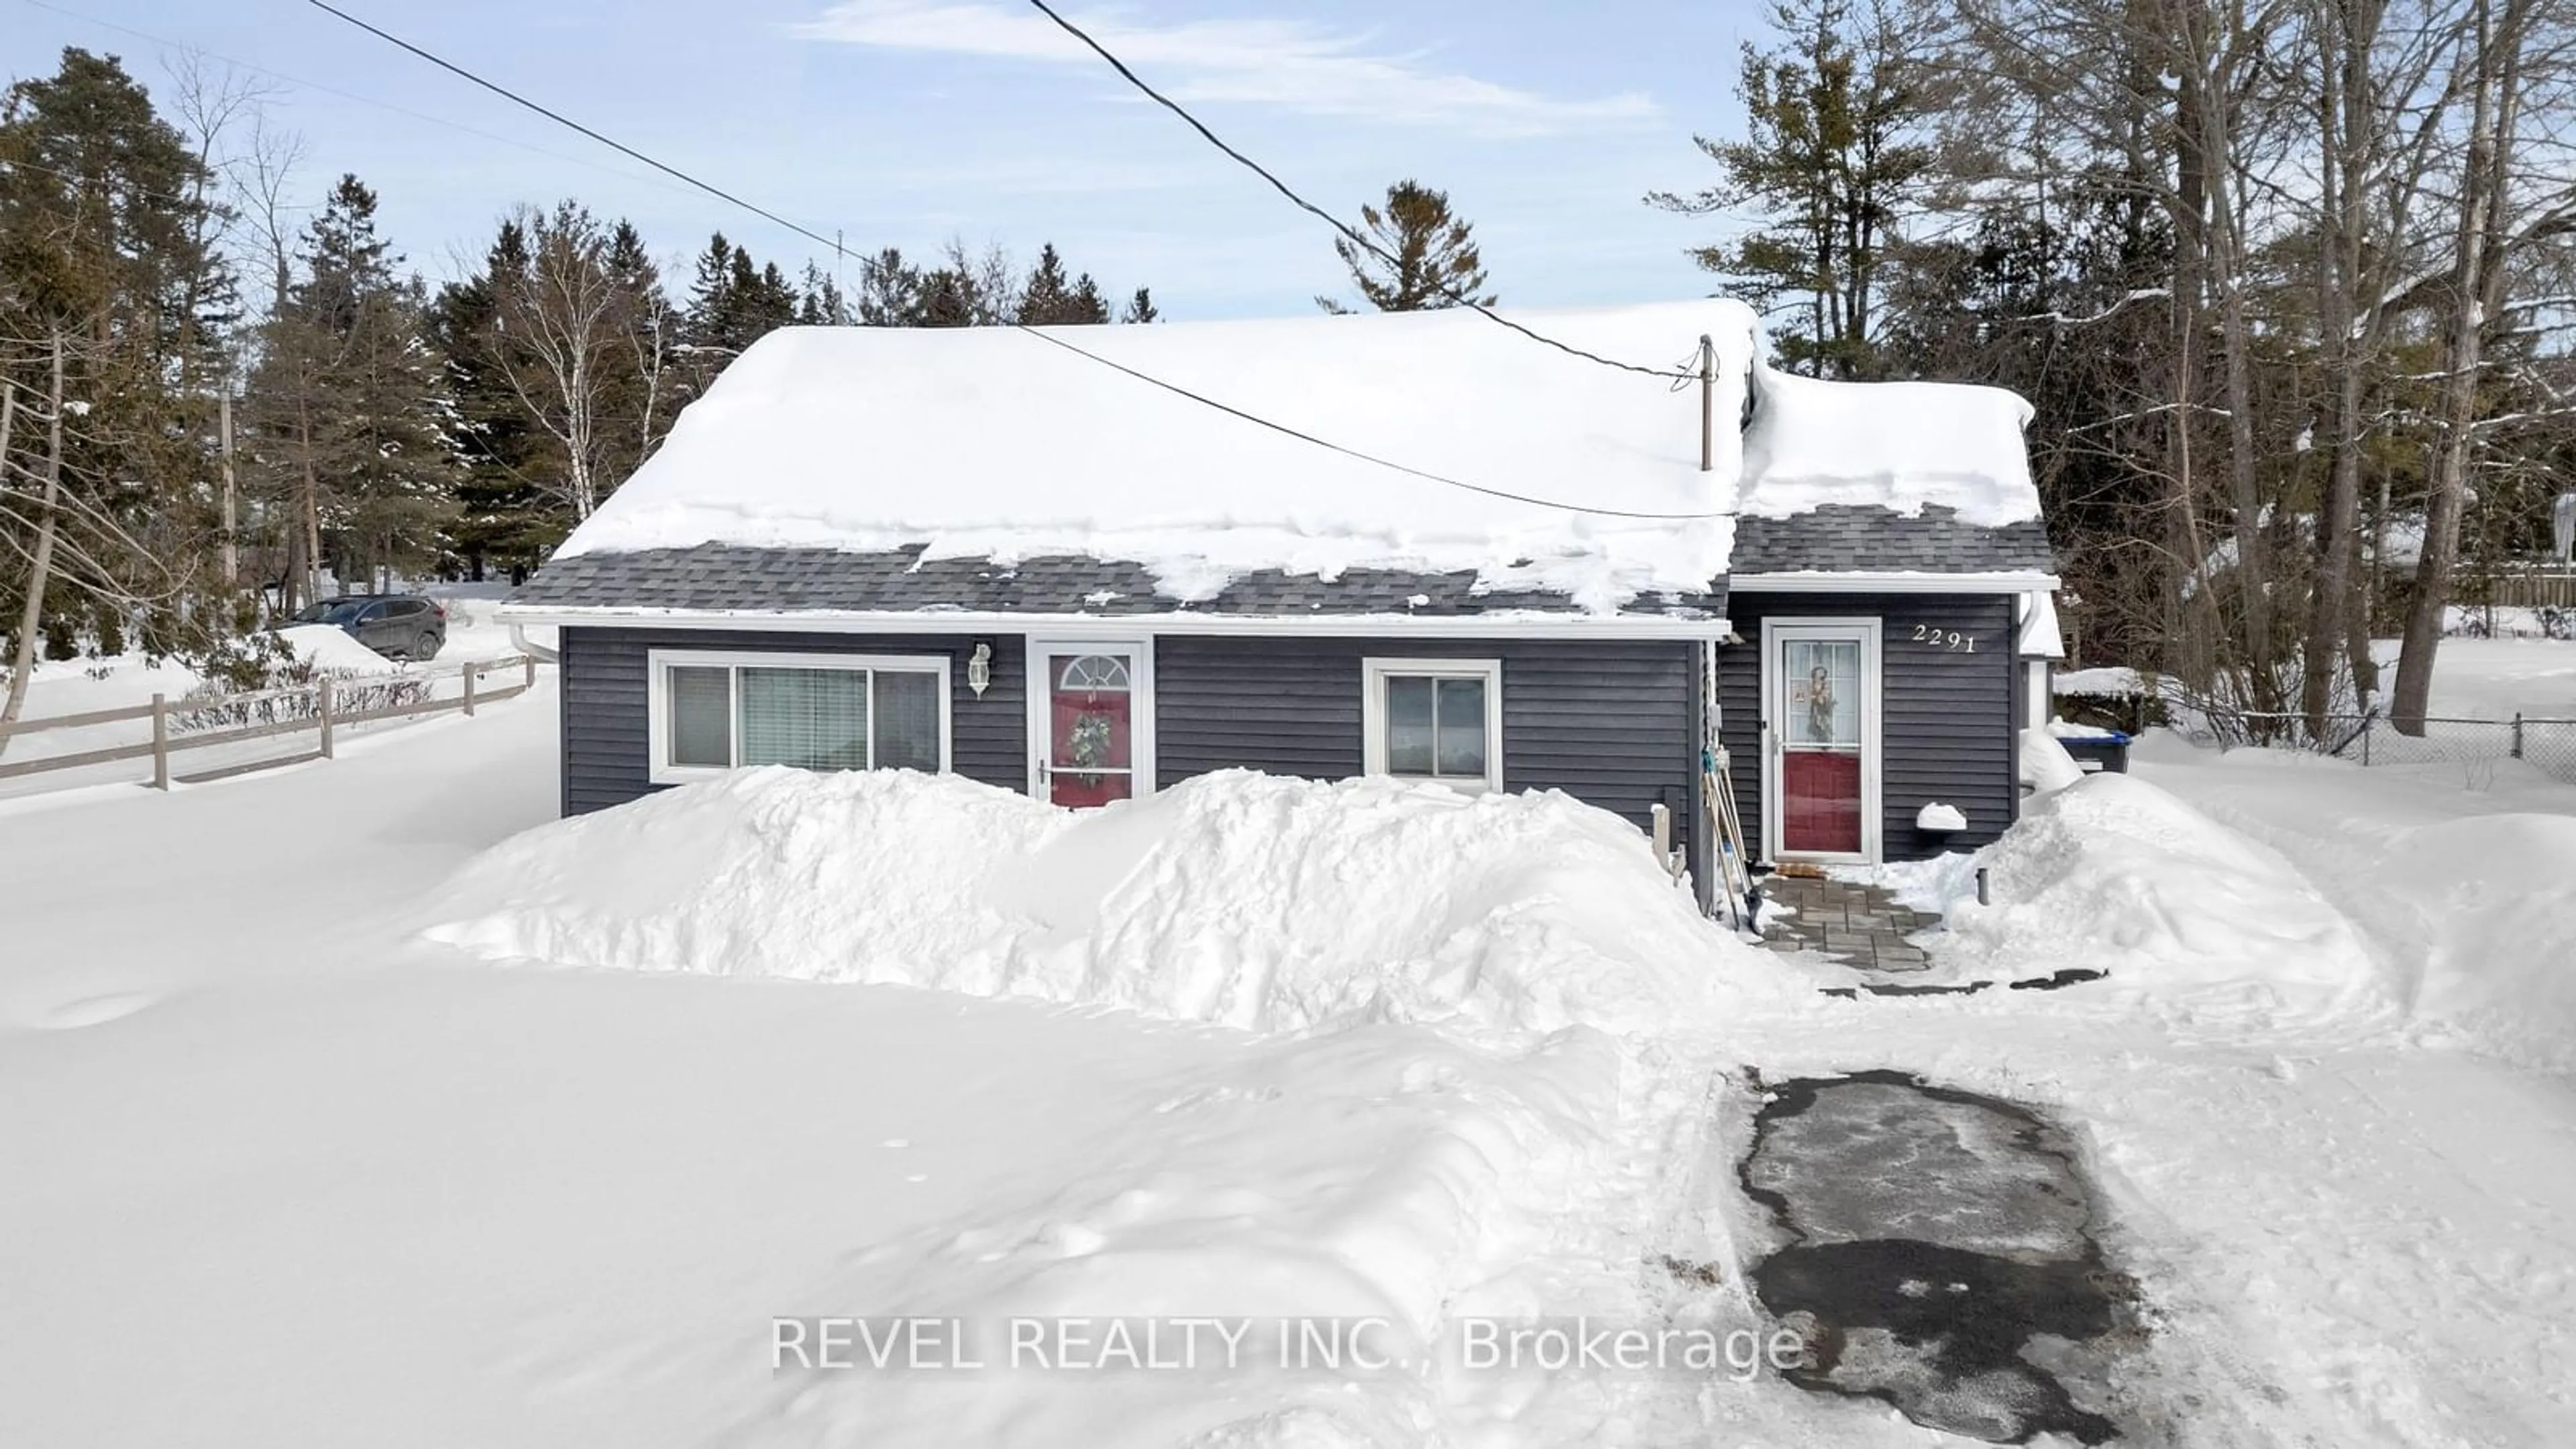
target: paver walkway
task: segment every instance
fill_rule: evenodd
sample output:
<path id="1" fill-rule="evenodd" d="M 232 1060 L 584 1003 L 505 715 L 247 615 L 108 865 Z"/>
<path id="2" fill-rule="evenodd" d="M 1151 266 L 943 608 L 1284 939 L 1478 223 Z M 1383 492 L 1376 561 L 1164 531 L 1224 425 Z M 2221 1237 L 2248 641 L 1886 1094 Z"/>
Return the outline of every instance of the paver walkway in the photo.
<path id="1" fill-rule="evenodd" d="M 1783 952 L 1814 951 L 1854 967 L 1895 972 L 1922 971 L 1930 964 L 1924 951 L 1904 938 L 1939 923 L 1939 915 L 1899 906 L 1887 892 L 1875 886 L 1834 880 L 1774 875 L 1763 883 L 1764 895 L 1793 911 L 1766 933 L 1764 945 Z"/>

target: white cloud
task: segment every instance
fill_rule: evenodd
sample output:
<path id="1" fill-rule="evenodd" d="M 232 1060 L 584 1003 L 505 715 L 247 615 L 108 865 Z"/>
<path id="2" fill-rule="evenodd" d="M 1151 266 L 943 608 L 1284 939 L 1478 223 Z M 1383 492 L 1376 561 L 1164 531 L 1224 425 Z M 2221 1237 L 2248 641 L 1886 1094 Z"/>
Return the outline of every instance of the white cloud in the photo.
<path id="1" fill-rule="evenodd" d="M 1642 93 L 1571 101 L 1438 70 L 1414 55 L 1370 53 L 1367 35 L 1330 31 L 1305 22 L 1262 18 L 1217 19 L 1158 25 L 1112 12 L 1069 17 L 1176 101 L 1254 103 L 1305 113 L 1454 127 L 1490 133 L 1544 134 L 1645 118 L 1657 110 Z M 1099 66 L 1098 57 L 1033 9 L 975 0 L 843 0 L 794 32 L 811 39 L 889 49 Z"/>

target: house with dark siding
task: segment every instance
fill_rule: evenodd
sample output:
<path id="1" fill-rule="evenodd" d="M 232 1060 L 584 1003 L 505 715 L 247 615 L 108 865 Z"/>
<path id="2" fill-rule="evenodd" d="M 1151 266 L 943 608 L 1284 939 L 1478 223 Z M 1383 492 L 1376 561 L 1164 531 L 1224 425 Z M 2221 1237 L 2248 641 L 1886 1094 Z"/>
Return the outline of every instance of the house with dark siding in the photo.
<path id="1" fill-rule="evenodd" d="M 1868 864 L 1990 842 L 2016 815 L 2018 731 L 2041 720 L 2056 637 L 2051 560 L 2023 452 L 2024 405 L 1994 389 L 1785 379 L 1763 367 L 1754 317 L 1730 301 L 1530 316 L 1548 336 L 1655 372 L 1603 366 L 1461 313 L 1046 330 L 786 329 L 748 349 L 651 458 L 504 607 L 512 624 L 555 629 L 562 681 L 562 809 L 583 813 L 745 765 L 940 770 L 1087 809 L 1236 767 L 1324 779 L 1384 773 L 1455 791 L 1559 789 L 1648 828 L 1662 806 L 1702 882 L 1712 878 L 1709 766 L 1725 761 L 1756 858 Z"/>

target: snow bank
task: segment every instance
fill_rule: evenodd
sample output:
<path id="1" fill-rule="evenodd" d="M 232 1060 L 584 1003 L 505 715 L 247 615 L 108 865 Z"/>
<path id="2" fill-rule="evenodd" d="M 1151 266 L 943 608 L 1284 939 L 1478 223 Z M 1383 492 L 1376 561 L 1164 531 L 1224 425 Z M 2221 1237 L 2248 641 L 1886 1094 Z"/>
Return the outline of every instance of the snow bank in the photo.
<path id="1" fill-rule="evenodd" d="M 1979 857 L 1989 871 L 1992 905 L 1980 907 L 1969 893 L 1946 904 L 1947 927 L 1961 959 L 2016 977 L 2074 967 L 2108 971 L 2114 997 L 2188 998 L 2193 1006 L 2268 1016 L 2284 1008 L 2311 1016 L 2360 1005 L 2374 994 L 2375 967 L 2362 939 L 2350 922 L 2275 851 L 2217 823 L 2168 793 L 2131 775 L 2090 775 L 2028 802 L 2023 818 Z"/>
<path id="2" fill-rule="evenodd" d="M 2433 1039 L 2449 1038 L 2523 1065 L 2576 1073 L 2576 816 L 2514 812 L 2473 817 L 2407 830 L 2391 842 L 2385 856 L 2358 884 L 2409 917 L 2414 927 L 2397 946 L 2422 960 L 2413 1013 Z"/>
<path id="3" fill-rule="evenodd" d="M 2039 499 L 2030 475 L 2023 431 L 2033 413 L 2026 402 L 2004 389 L 1928 382 L 1846 383 L 1799 377 L 1762 366 L 1755 371 L 1756 409 L 1744 438 L 1743 513 L 1783 517 L 1827 504 L 1877 505 L 1913 517 L 1929 504 L 1950 507 L 1970 524 L 1993 526 L 2040 517 Z"/>
<path id="4" fill-rule="evenodd" d="M 491 958 L 528 958 L 569 965 L 888 983 L 1126 1007 L 1159 1017 L 1269 1030 L 1351 1019 L 1460 1020 L 1514 1029 L 1662 1026 L 1707 1012 L 1737 948 L 1660 872 L 1645 836 L 1622 820 L 1557 793 L 1463 797 L 1440 788 L 1369 779 L 1327 784 L 1233 771 L 1196 779 L 1145 800 L 1078 815 L 959 778 L 893 772 L 818 774 L 775 768 L 745 772 L 531 831 L 483 855 L 443 892 L 429 935 Z"/>
<path id="5" fill-rule="evenodd" d="M 2050 728 L 2025 728 L 2020 735 L 2018 781 L 2040 795 L 2056 791 L 2086 779 L 2086 774 Z"/>
<path id="6" fill-rule="evenodd" d="M 959 1321 L 988 1365 L 1007 1359 L 1002 1324 L 1029 1318 L 1381 1321 L 1369 1349 L 1398 1361 L 1385 1371 L 1286 1364 L 1266 1340 L 1247 1346 L 1240 1369 L 1074 1376 L 1040 1367 L 969 1374 L 783 1373 L 725 1441 L 902 1445 L 1559 1443 L 1587 1437 L 1582 1405 L 1620 1386 L 1463 1370 L 1451 1359 L 1460 1315 L 1643 1314 L 1640 1221 L 1671 1210 L 1670 1174 L 1695 1161 L 1724 993 L 1789 993 L 1764 958 L 1704 922 L 1628 823 L 1557 794 L 1476 796 L 1376 779 L 1329 784 L 1227 771 L 1137 801 L 1076 814 L 950 775 L 747 770 L 528 832 L 481 855 L 433 900 L 428 935 L 491 958 L 637 970 L 885 983 L 1129 1008 L 1158 1017 L 1272 1031 L 1221 1064 L 1176 1076 L 1152 1108 L 1087 1142 L 1072 1176 L 998 1180 L 972 1211 L 875 1244 L 810 1284 L 795 1302 Z M 1686 1059 L 1635 1035 L 1703 1027 Z"/>
<path id="7" fill-rule="evenodd" d="M 558 555 L 717 543 L 880 550 L 921 543 L 933 558 L 1077 554 L 1142 562 L 1171 598 L 1209 598 L 1238 574 L 1269 568 L 1331 576 L 1355 567 L 1478 572 L 1488 586 L 1556 589 L 1601 610 L 1648 590 L 1703 590 L 1726 566 L 1732 487 L 1740 472 L 1736 431 L 1719 427 L 1714 470 L 1700 471 L 1700 399 L 1660 376 L 1609 368 L 1533 342 L 1461 308 L 1418 313 L 1064 329 L 1057 336 L 1114 367 L 1015 329 L 784 328 L 755 342 L 678 421 L 661 449 L 565 542 Z M 1517 316 L 1572 346 L 1654 367 L 1672 366 L 1713 338 L 1723 399 L 1741 398 L 1757 325 L 1749 309 L 1728 299 Z M 1398 465 L 1543 501 L 1534 503 L 1451 487 L 1258 426 L 1116 369 L 1122 367 Z M 1547 500 L 1650 516 L 1571 512 Z"/>
<path id="8" fill-rule="evenodd" d="M 277 633 L 299 658 L 320 670 L 339 672 L 380 673 L 392 672 L 397 666 L 341 628 L 320 624 L 282 626 Z"/>

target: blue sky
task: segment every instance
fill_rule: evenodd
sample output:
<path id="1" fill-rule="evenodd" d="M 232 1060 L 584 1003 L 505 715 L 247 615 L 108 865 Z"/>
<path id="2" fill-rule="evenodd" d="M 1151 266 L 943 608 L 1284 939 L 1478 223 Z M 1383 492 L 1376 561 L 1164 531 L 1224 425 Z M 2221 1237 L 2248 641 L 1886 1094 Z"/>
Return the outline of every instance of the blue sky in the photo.
<path id="1" fill-rule="evenodd" d="M 1047 239 L 1115 294 L 1148 283 L 1171 318 L 1307 312 L 1314 292 L 1347 290 L 1325 230 L 1132 91 L 1019 0 L 339 0 L 343 8 L 826 235 L 841 231 L 854 254 L 889 244 L 926 251 L 953 234 L 1027 255 Z M 1710 283 L 1681 253 L 1718 226 L 1643 207 L 1645 189 L 1703 187 L 1714 174 L 1689 137 L 1739 129 L 1733 85 L 1739 41 L 1761 37 L 1760 7 L 1747 0 L 1379 0 L 1071 0 L 1066 11 L 1236 144 L 1345 217 L 1404 175 L 1444 188 L 1476 226 L 1494 286 L 1508 306 L 1586 305 L 1701 295 Z M 0 0 L 0 72 L 47 74 L 64 44 L 114 52 L 156 93 L 168 84 L 167 41 L 271 72 L 273 120 L 303 135 L 302 200 L 352 170 L 380 192 L 384 227 L 422 272 L 448 276 L 510 204 L 578 196 L 602 213 L 629 216 L 672 266 L 716 228 L 793 268 L 817 248 L 518 109 L 295 0 Z"/>

